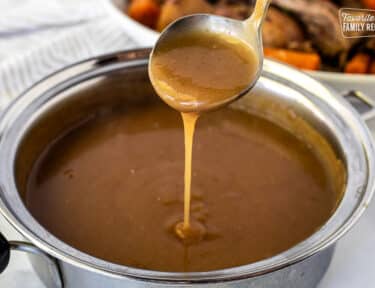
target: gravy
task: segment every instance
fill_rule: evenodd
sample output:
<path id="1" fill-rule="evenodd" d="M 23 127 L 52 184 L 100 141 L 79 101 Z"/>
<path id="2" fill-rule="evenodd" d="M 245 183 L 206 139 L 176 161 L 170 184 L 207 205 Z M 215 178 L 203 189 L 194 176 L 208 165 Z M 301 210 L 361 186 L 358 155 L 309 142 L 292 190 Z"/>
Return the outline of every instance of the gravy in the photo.
<path id="1" fill-rule="evenodd" d="M 165 102 L 176 110 L 182 112 L 192 112 L 197 113 L 219 107 L 229 99 L 234 99 L 252 83 L 253 83 L 259 68 L 259 61 L 252 47 L 237 38 L 228 35 L 206 31 L 190 31 L 168 41 L 163 41 L 163 46 L 157 48 L 157 53 L 152 56 L 149 68 L 149 74 L 153 85 L 158 94 Z"/>
<path id="2" fill-rule="evenodd" d="M 184 222 L 176 224 L 176 234 L 186 243 L 198 241 L 203 237 L 203 230 L 190 222 L 191 182 L 192 158 L 192 149 L 194 137 L 194 129 L 200 113 L 219 107 L 231 100 L 235 99 L 253 83 L 259 68 L 259 62 L 252 48 L 240 39 L 226 34 L 206 31 L 191 31 L 182 34 L 178 37 L 169 38 L 160 44 L 150 59 L 149 74 L 154 87 L 160 97 L 173 108 L 181 112 L 185 134 L 185 153 Z"/>
<path id="3" fill-rule="evenodd" d="M 182 126 L 178 113 L 162 104 L 149 104 L 96 117 L 69 131 L 51 144 L 35 163 L 28 180 L 25 202 L 33 216 L 58 238 L 78 249 L 96 257 L 120 264 L 159 271 L 206 271 L 248 264 L 278 254 L 310 236 L 327 221 L 335 208 L 337 197 L 326 168 L 310 147 L 285 130 L 266 120 L 247 113 L 226 108 L 219 111 L 203 115 L 197 128 L 194 146 L 194 163 L 192 187 L 190 222 L 201 239 L 186 246 L 175 234 L 175 225 L 183 219 L 183 199 L 184 151 Z"/>

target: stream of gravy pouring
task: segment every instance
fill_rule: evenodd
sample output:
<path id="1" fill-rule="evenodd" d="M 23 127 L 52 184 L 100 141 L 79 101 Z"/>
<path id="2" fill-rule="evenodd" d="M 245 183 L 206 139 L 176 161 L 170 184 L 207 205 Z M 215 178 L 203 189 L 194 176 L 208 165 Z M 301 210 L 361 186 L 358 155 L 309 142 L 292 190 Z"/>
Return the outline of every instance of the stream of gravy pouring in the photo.
<path id="1" fill-rule="evenodd" d="M 153 56 L 153 60 L 149 68 L 151 81 L 158 95 L 170 106 L 181 113 L 184 129 L 185 158 L 184 177 L 184 219 L 175 225 L 174 230 L 178 238 L 188 245 L 202 240 L 205 232 L 204 227 L 190 218 L 191 192 L 192 153 L 194 134 L 197 121 L 201 114 L 205 112 L 206 105 L 212 106 L 229 96 L 234 95 L 244 90 L 256 75 L 259 64 L 255 51 L 241 40 L 228 35 L 205 31 L 183 33 L 191 35 L 182 35 L 161 49 L 162 53 Z M 258 0 L 253 15 L 254 22 L 261 19 L 263 15 L 262 3 L 268 0 Z"/>

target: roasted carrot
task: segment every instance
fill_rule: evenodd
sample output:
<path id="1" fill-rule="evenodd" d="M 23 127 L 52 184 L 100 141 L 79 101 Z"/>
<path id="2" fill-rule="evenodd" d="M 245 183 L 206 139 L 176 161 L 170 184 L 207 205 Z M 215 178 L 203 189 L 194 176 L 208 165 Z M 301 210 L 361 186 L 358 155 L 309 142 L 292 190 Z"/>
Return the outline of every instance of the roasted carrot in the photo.
<path id="1" fill-rule="evenodd" d="M 345 69 L 345 73 L 360 74 L 364 74 L 368 72 L 370 64 L 371 59 L 369 55 L 364 53 L 358 53 L 347 63 Z"/>
<path id="2" fill-rule="evenodd" d="M 272 58 L 286 63 L 301 69 L 310 70 L 316 70 L 320 69 L 321 59 L 318 53 L 311 53 L 294 51 L 290 50 L 273 48 L 264 48 L 264 53 L 266 57 Z"/>
<path id="3" fill-rule="evenodd" d="M 375 0 L 361 0 L 362 3 L 366 8 L 371 9 L 375 9 Z"/>
<path id="4" fill-rule="evenodd" d="M 160 8 L 156 0 L 132 0 L 129 6 L 128 11 L 129 16 L 136 20 L 137 21 L 149 27 L 154 28 L 156 27 L 156 25 L 160 12 Z"/>
<path id="5" fill-rule="evenodd" d="M 375 74 L 375 59 L 373 59 L 370 65 L 369 72 L 371 74 Z"/>

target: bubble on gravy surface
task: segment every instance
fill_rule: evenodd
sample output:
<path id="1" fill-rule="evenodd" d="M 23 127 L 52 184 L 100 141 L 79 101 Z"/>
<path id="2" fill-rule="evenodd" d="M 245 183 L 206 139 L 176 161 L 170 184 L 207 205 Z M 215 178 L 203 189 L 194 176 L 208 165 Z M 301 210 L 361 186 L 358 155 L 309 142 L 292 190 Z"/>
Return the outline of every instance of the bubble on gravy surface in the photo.
<path id="1" fill-rule="evenodd" d="M 178 113 L 161 104 L 153 104 L 133 108 L 107 115 L 101 115 L 73 129 L 49 145 L 35 163 L 28 180 L 25 202 L 32 215 L 52 233 L 63 241 L 82 251 L 99 258 L 123 265 L 161 271 L 207 271 L 247 264 L 278 254 L 310 236 L 326 222 L 335 209 L 339 192 L 333 189 L 327 168 L 308 145 L 280 127 L 257 116 L 228 108 L 202 116 L 197 126 L 193 157 L 191 220 L 197 229 L 205 229 L 199 242 L 186 245 L 177 238 L 174 232 L 175 224 L 183 220 L 183 191 L 184 151 L 182 122 Z"/>

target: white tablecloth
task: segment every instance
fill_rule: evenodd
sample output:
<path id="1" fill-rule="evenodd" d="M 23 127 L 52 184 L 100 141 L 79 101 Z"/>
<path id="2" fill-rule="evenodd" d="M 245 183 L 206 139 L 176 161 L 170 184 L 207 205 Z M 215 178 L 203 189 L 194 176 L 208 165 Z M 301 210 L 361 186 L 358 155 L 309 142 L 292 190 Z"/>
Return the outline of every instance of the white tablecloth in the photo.
<path id="1" fill-rule="evenodd" d="M 4 105 L 34 83 L 45 76 L 71 63 L 100 54 L 137 47 L 137 43 L 126 34 L 119 23 L 110 14 L 108 8 L 109 0 L 14 0 L 0 0 L 0 107 Z"/>

